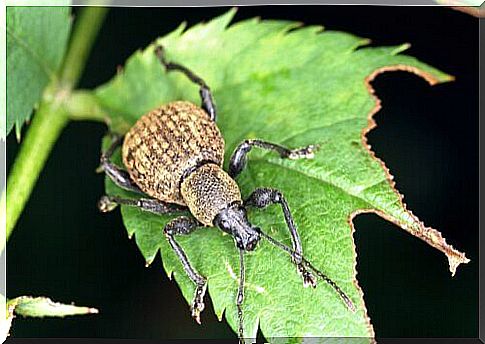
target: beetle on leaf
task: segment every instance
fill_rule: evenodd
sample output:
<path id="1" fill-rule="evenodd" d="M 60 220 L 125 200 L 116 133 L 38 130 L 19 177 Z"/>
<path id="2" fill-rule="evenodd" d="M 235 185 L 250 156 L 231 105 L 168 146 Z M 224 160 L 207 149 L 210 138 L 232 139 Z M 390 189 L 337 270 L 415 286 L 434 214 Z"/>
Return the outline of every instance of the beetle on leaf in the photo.
<path id="1" fill-rule="evenodd" d="M 163 47 L 159 46 L 155 52 L 167 71 L 180 71 L 200 87 L 201 108 L 187 101 L 175 101 L 151 111 L 140 118 L 124 137 L 118 135 L 107 150 L 101 155 L 100 166 L 114 183 L 127 190 L 150 196 L 150 198 L 128 199 L 112 196 L 102 196 L 97 207 L 103 212 L 108 212 L 120 205 L 134 206 L 156 214 L 171 214 L 189 209 L 193 217 L 180 216 L 169 222 L 163 230 L 170 245 L 180 260 L 187 275 L 197 285 L 191 307 L 192 317 L 200 324 L 200 314 L 204 308 L 203 300 L 208 282 L 192 267 L 188 258 L 175 239 L 175 235 L 187 235 L 201 226 L 215 226 L 232 236 L 239 251 L 240 263 L 240 280 L 236 299 L 239 323 L 238 340 L 243 341 L 244 334 L 242 305 L 244 298 L 244 252 L 254 250 L 262 237 L 289 254 L 303 280 L 304 286 L 316 287 L 316 275 L 333 287 L 350 310 L 356 311 L 352 301 L 334 282 L 304 258 L 300 239 L 287 202 L 279 190 L 268 188 L 257 188 L 244 202 L 235 179 L 246 166 L 248 153 L 254 147 L 275 151 L 283 158 L 291 159 L 312 158 L 318 146 L 312 145 L 298 149 L 290 149 L 280 145 L 260 140 L 244 140 L 235 150 L 230 160 L 228 173 L 223 170 L 224 140 L 216 124 L 216 107 L 209 87 L 202 79 L 184 66 L 166 61 Z M 272 204 L 280 204 L 291 236 L 292 248 L 281 243 L 250 223 L 247 217 L 247 207 L 264 208 Z M 116 148 L 122 144 L 122 157 L 126 170 L 120 168 L 109 161 Z"/>

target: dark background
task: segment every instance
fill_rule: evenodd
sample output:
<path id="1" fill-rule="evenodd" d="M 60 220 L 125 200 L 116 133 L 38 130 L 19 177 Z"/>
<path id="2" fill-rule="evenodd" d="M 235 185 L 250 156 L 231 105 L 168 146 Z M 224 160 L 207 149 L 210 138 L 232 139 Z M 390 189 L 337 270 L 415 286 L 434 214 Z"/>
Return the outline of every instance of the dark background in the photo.
<path id="1" fill-rule="evenodd" d="M 358 278 L 377 337 L 478 337 L 478 19 L 448 8 L 426 7 L 324 6 L 260 6 L 239 8 L 235 20 L 259 16 L 265 19 L 286 19 L 321 25 L 330 30 L 341 30 L 372 39 L 372 45 L 394 45 L 409 41 L 413 45 L 406 53 L 455 76 L 457 81 L 431 87 L 423 80 L 411 74 L 396 72 L 381 75 L 372 83 L 384 106 L 375 117 L 379 126 L 367 135 L 375 153 L 388 165 L 407 206 L 426 224 L 440 230 L 450 244 L 466 253 L 472 262 L 459 268 L 455 277 L 451 277 L 443 254 L 375 215 L 359 215 L 355 220 L 355 238 L 358 254 Z M 118 211 L 101 215 L 96 208 L 96 202 L 103 193 L 103 176 L 93 173 L 98 163 L 101 138 L 107 129 L 102 124 L 80 122 L 69 124 L 57 143 L 8 244 L 7 267 L 7 296 L 11 298 L 22 295 L 46 295 L 57 301 L 97 307 L 101 314 L 60 319 L 16 318 L 11 331 L 13 337 L 90 337 L 158 339 L 171 338 L 236 338 L 225 322 L 218 323 L 209 301 L 200 326 L 191 319 L 189 309 L 175 282 L 169 281 L 161 266 L 160 257 L 147 269 L 135 242 L 128 240 Z M 191 25 L 224 13 L 228 8 L 116 8 L 109 12 L 86 68 L 80 87 L 91 88 L 107 81 L 135 50 L 146 46 L 156 38 L 175 29 L 182 19 Z M 13 162 L 19 146 L 11 133 L 7 146 L 7 169 Z"/>

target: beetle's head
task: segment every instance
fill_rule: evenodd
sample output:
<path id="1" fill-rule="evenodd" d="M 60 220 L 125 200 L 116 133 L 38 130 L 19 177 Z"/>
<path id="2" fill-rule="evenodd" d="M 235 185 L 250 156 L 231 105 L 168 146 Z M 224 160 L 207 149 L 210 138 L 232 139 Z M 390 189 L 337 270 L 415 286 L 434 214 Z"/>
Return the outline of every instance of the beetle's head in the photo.
<path id="1" fill-rule="evenodd" d="M 247 251 L 253 251 L 260 239 L 259 228 L 252 226 L 248 220 L 246 210 L 240 203 L 233 203 L 219 213 L 213 221 L 214 225 L 218 226 L 221 230 L 233 236 L 235 243 L 238 248 Z"/>

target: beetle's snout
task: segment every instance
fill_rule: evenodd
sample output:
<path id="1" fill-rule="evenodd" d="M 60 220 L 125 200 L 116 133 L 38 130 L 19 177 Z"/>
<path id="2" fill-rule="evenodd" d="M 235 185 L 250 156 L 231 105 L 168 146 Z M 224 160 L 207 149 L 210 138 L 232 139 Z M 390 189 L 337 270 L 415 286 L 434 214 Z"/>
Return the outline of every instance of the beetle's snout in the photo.
<path id="1" fill-rule="evenodd" d="M 232 235 L 237 247 L 245 251 L 251 251 L 255 249 L 260 239 L 260 229 L 251 225 L 251 224 L 248 220 L 245 208 L 238 204 L 234 204 L 223 210 L 214 220 L 214 224 L 220 228 L 225 232 Z"/>
<path id="2" fill-rule="evenodd" d="M 251 251 L 255 249 L 260 239 L 260 235 L 258 230 L 259 229 L 250 227 L 244 230 L 241 230 L 234 236 L 236 244 L 237 247 L 246 251 Z"/>
<path id="3" fill-rule="evenodd" d="M 257 245 L 257 244 L 259 241 L 259 237 L 252 239 L 247 243 L 245 250 L 247 251 L 251 251 L 254 250 Z"/>

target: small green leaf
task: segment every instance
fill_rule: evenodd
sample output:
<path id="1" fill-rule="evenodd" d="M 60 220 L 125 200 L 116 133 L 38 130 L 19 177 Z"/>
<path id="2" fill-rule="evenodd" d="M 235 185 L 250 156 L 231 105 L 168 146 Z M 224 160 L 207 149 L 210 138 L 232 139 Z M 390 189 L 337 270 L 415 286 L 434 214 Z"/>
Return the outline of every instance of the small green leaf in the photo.
<path id="1" fill-rule="evenodd" d="M 247 169 L 237 178 L 244 198 L 258 186 L 280 188 L 288 201 L 300 234 L 305 256 L 332 279 L 350 296 L 357 308 L 355 313 L 350 312 L 332 288 L 321 280 L 316 289 L 303 288 L 301 279 L 287 255 L 263 241 L 255 251 L 246 255 L 245 336 L 256 337 L 258 323 L 265 337 L 373 337 L 374 333 L 356 277 L 356 254 L 353 239 L 352 217 L 361 212 L 375 212 L 447 254 L 452 274 L 460 263 L 468 262 L 467 258 L 447 244 L 438 231 L 424 226 L 405 206 L 384 164 L 374 156 L 365 140 L 365 134 L 375 125 L 371 118 L 379 106 L 368 83 L 381 71 L 404 70 L 419 74 L 431 83 L 450 81 L 452 77 L 411 57 L 399 54 L 409 45 L 389 47 L 363 47 L 369 41 L 343 32 L 327 31 L 315 26 L 301 27 L 293 22 L 251 19 L 228 26 L 234 10 L 205 24 L 199 24 L 184 32 L 185 25 L 157 41 L 164 45 L 169 59 L 193 70 L 211 86 L 218 109 L 218 124 L 226 140 L 225 166 L 237 144 L 247 138 L 259 138 L 294 148 L 318 143 L 321 147 L 312 160 L 283 160 L 271 152 L 251 151 Z M 136 52 L 127 62 L 123 72 L 96 91 L 98 99 L 110 115 L 111 129 L 123 133 L 145 112 L 179 98 L 199 104 L 198 89 L 178 72 L 166 73 L 155 56 L 152 44 L 145 50 Z M 238 253 L 230 236 L 215 228 L 201 228 L 190 235 L 177 238 L 195 268 L 208 279 L 208 290 L 217 316 L 221 319 L 224 312 L 231 327 L 237 331 L 238 323 L 235 301 L 238 285 Z M 163 227 L 173 216 L 157 216 L 124 206 L 120 209 L 129 235 L 135 234 L 136 242 L 149 265 L 160 249 L 164 267 L 168 274 L 174 276 L 188 302 L 192 300 L 194 287 L 163 235 Z M 250 211 L 251 222 L 290 246 L 289 234 L 279 206 L 272 206 L 264 211 Z M 135 197 L 106 180 L 106 193 Z M 114 158 L 120 164 L 119 154 Z"/>
<path id="2" fill-rule="evenodd" d="M 0 294 L 0 306 L 2 310 L 6 314 L 1 314 L 0 323 L 0 343 L 2 343 L 7 339 L 11 325 L 14 316 L 13 313 L 13 309 L 12 311 L 7 307 L 6 300 L 4 296 L 5 295 Z"/>
<path id="3" fill-rule="evenodd" d="M 94 308 L 74 306 L 73 304 L 65 304 L 54 302 L 49 298 L 45 297 L 40 297 L 22 296 L 8 301 L 7 306 L 9 310 L 12 309 L 15 314 L 30 317 L 63 317 L 72 315 L 76 315 L 98 313 L 98 310 Z"/>
<path id="4" fill-rule="evenodd" d="M 41 98 L 42 92 L 48 83 L 55 78 L 55 73 L 59 69 L 67 44 L 71 26 L 70 7 L 7 7 L 6 17 L 7 25 L 7 108 L 6 125 L 2 123 L 2 136 L 9 133 L 15 124 L 17 136 L 19 139 L 21 128 L 24 122 L 30 118 L 33 108 Z"/>
<path id="5" fill-rule="evenodd" d="M 81 307 L 54 302 L 50 299 L 46 297 L 40 297 L 22 296 L 5 302 L 5 297 L 0 294 L 0 304 L 6 312 L 6 316 L 3 316 L 0 320 L 0 342 L 3 343 L 9 335 L 10 328 L 15 315 L 21 315 L 27 317 L 63 317 L 73 315 L 89 314 L 98 313 L 98 309 L 86 307 Z"/>

